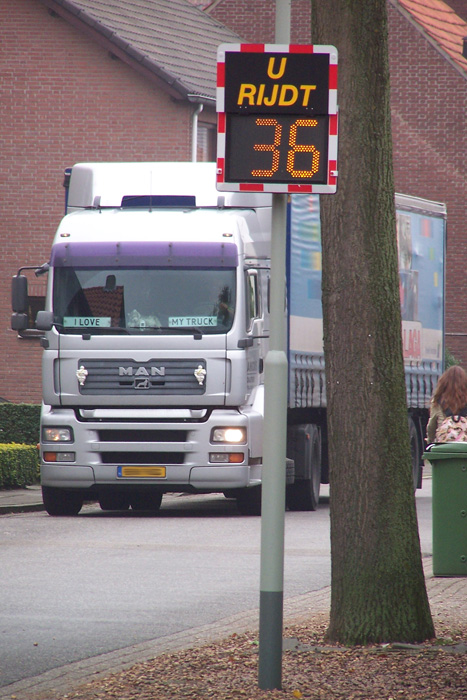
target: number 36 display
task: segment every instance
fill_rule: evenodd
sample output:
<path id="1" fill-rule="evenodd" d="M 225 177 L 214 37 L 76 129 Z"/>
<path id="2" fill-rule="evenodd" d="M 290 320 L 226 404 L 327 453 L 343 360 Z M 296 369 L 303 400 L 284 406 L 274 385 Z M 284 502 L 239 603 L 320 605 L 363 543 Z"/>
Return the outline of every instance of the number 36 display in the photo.
<path id="1" fill-rule="evenodd" d="M 229 191 L 301 192 L 330 193 L 337 191 L 337 51 L 333 46 L 293 45 L 225 45 L 218 48 L 217 78 L 218 143 L 217 164 L 217 189 Z"/>

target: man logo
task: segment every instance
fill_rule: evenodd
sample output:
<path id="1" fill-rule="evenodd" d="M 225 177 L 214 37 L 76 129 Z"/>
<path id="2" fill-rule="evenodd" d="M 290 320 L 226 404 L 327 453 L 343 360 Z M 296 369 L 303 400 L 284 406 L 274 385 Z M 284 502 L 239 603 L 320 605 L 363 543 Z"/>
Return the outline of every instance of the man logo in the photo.
<path id="1" fill-rule="evenodd" d="M 133 376 L 138 377 L 161 376 L 165 376 L 166 371 L 165 367 L 160 367 L 152 366 L 148 368 L 143 366 L 135 367 L 127 367 L 119 366 L 119 376 Z"/>
<path id="2" fill-rule="evenodd" d="M 151 388 L 151 384 L 149 380 L 150 379 L 145 378 L 143 379 L 135 379 L 134 382 L 134 388 L 137 389 L 143 389 L 141 390 L 149 389 Z"/>

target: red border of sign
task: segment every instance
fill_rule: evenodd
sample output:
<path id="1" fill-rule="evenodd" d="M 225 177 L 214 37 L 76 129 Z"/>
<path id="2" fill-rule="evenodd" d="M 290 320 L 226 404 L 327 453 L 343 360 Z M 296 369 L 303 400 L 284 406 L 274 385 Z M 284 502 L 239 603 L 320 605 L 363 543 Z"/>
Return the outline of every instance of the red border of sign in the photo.
<path id="1" fill-rule="evenodd" d="M 217 189 L 221 191 L 256 192 L 332 194 L 337 190 L 338 119 L 337 92 L 338 62 L 337 51 L 334 46 L 320 45 L 274 44 L 223 44 L 218 48 L 217 57 L 217 80 L 216 109 L 218 113 L 217 142 Z M 322 53 L 329 54 L 330 71 L 329 78 L 329 100 L 328 113 L 330 117 L 329 122 L 328 147 L 328 175 L 327 184 L 317 185 L 308 184 L 264 183 L 259 184 L 249 183 L 237 183 L 225 182 L 226 115 L 225 110 L 225 56 L 226 52 L 239 52 L 262 53 L 268 52 L 283 53 Z"/>

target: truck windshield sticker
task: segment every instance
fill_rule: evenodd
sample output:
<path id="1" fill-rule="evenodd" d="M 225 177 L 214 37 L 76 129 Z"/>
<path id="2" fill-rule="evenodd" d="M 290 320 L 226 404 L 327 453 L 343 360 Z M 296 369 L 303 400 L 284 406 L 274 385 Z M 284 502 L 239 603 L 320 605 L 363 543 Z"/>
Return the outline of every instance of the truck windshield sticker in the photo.
<path id="1" fill-rule="evenodd" d="M 216 327 L 218 323 L 217 316 L 180 316 L 178 317 L 169 317 L 168 322 L 168 326 L 172 328 L 179 327 Z"/>
<path id="2" fill-rule="evenodd" d="M 78 328 L 86 328 L 107 327 L 111 327 L 111 317 L 79 317 L 67 316 L 63 318 L 63 324 L 65 327 Z"/>

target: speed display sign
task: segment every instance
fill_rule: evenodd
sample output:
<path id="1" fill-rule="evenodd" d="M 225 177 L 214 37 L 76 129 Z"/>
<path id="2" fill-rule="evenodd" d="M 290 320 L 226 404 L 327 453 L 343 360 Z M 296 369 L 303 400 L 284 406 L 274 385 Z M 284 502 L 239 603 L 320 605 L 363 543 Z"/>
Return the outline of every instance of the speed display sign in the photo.
<path id="1" fill-rule="evenodd" d="M 218 146 L 217 161 L 217 186 L 218 190 L 237 191 L 294 192 L 332 193 L 336 191 L 337 183 L 337 51 L 334 47 L 312 45 L 224 44 L 218 48 L 217 79 Z"/>

